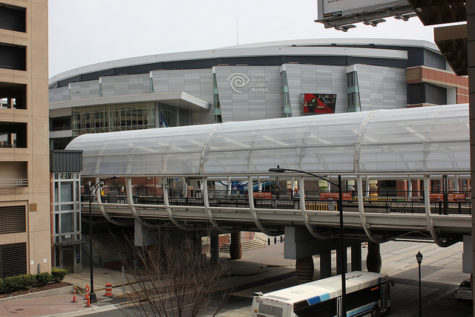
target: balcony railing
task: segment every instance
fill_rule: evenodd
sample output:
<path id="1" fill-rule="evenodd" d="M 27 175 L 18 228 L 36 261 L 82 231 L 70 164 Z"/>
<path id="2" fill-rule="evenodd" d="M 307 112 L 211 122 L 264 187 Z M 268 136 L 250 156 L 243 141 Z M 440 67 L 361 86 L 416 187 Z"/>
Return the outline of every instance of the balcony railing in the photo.
<path id="1" fill-rule="evenodd" d="M 29 186 L 28 185 L 28 179 L 26 178 L 19 178 L 17 179 L 0 179 L 0 188 L 23 187 Z"/>

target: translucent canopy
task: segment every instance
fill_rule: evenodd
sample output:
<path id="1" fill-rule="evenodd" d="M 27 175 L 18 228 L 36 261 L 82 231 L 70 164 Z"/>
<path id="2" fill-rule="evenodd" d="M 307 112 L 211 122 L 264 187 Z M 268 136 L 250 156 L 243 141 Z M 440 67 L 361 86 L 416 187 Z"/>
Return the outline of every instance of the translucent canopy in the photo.
<path id="1" fill-rule="evenodd" d="M 99 176 L 111 175 L 128 176 L 170 175 L 179 176 L 218 176 L 261 174 L 268 174 L 268 168 L 278 166 L 319 173 L 364 174 L 390 174 L 467 173 L 470 168 L 468 105 L 450 105 L 407 109 L 389 110 L 287 118 L 168 128 L 153 129 L 81 135 L 68 144 L 67 150 L 83 150 L 84 175 Z"/>

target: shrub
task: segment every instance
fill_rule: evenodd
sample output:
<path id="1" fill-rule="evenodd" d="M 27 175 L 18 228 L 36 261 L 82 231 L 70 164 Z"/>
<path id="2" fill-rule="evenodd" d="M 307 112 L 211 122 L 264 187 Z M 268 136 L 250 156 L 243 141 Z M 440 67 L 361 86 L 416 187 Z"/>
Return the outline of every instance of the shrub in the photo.
<path id="1" fill-rule="evenodd" d="M 51 273 L 53 278 L 56 282 L 61 282 L 64 278 L 67 273 L 67 270 L 63 269 L 55 268 L 53 268 Z"/>
<path id="2" fill-rule="evenodd" d="M 3 279 L 0 279 L 0 294 L 3 294 L 8 292 L 8 289 Z"/>
<path id="3" fill-rule="evenodd" d="M 15 276 L 5 277 L 3 281 L 5 285 L 7 291 L 9 292 L 21 290 L 26 290 L 31 288 L 36 282 L 36 277 L 35 275 L 27 274 L 22 274 L 24 275 L 19 275 Z"/>
<path id="4" fill-rule="evenodd" d="M 46 285 L 53 280 L 53 276 L 49 273 L 48 272 L 44 272 L 42 273 L 38 273 L 36 276 L 37 285 L 42 286 Z"/>

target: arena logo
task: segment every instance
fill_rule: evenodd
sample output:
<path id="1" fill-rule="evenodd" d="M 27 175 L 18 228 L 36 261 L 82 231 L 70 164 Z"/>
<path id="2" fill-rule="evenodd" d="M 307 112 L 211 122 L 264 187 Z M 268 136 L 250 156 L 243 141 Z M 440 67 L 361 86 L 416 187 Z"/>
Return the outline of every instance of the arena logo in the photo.
<path id="1" fill-rule="evenodd" d="M 257 93 L 265 93 L 268 91 L 267 84 L 267 79 L 263 73 L 259 73 L 251 72 L 249 77 L 242 73 L 234 73 L 228 76 L 227 80 L 230 84 L 232 90 L 238 94 L 242 94 L 241 88 L 243 88 L 249 85 L 250 87 L 250 92 Z"/>
<path id="2" fill-rule="evenodd" d="M 242 93 L 239 89 L 244 87 L 248 85 L 250 81 L 249 77 L 247 75 L 240 73 L 234 73 L 230 75 L 229 75 L 226 82 L 230 82 L 231 88 L 236 93 L 240 94 Z"/>

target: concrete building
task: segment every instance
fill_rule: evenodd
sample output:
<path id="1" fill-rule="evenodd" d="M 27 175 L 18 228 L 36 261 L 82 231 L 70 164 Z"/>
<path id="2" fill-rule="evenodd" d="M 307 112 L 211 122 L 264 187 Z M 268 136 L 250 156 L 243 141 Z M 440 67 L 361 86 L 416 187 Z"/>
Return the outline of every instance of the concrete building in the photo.
<path id="1" fill-rule="evenodd" d="M 434 44 L 422 41 L 374 39 L 327 39 L 323 40 L 303 40 L 263 43 L 203 51 L 155 55 L 107 62 L 74 69 L 51 78 L 49 94 L 50 104 L 50 146 L 55 149 L 62 149 L 75 137 L 81 134 L 139 129 L 298 116 L 314 113 L 335 113 L 445 104 L 463 103 L 468 101 L 467 80 L 454 74 Z"/>
<path id="2" fill-rule="evenodd" d="M 27 273 L 48 272 L 51 268 L 51 233 L 48 128 L 48 0 L 0 0 L 0 7 L 0 277 Z"/>

